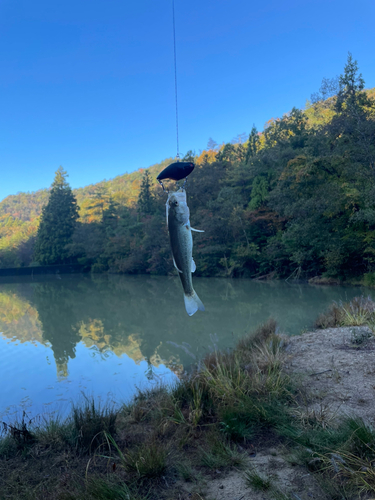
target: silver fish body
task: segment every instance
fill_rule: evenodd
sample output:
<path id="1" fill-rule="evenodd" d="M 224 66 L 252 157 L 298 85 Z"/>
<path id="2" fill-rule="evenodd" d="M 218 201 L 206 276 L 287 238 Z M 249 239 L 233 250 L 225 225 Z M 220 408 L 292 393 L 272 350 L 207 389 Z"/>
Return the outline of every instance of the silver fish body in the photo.
<path id="1" fill-rule="evenodd" d="M 195 264 L 192 257 L 193 242 L 192 237 L 192 230 L 189 219 L 190 213 L 186 201 L 186 192 L 181 189 L 179 191 L 169 194 L 167 202 L 167 220 L 171 246 L 175 267 L 177 268 L 184 292 L 185 309 L 190 317 L 198 310 L 204 311 L 205 309 L 203 304 L 194 290 L 192 282 L 192 274 L 195 270 Z"/>

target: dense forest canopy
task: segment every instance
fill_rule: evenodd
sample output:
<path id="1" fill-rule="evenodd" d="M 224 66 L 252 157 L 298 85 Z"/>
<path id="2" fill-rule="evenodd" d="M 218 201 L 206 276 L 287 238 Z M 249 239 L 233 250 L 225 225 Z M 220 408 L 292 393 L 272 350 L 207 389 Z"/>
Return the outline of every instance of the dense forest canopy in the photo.
<path id="1" fill-rule="evenodd" d="M 307 102 L 304 110 L 294 108 L 282 117 L 267 121 L 262 134 L 253 127 L 249 137 L 238 136 L 232 143 L 217 145 L 211 138 L 205 151 L 198 155 L 189 150 L 184 159 L 194 161 L 197 167 L 189 178 L 188 197 L 192 225 L 206 232 L 194 235 L 194 251 L 198 274 L 202 276 L 262 276 L 287 277 L 294 273 L 304 277 L 319 275 L 343 279 L 365 276 L 369 284 L 375 277 L 375 90 L 366 90 L 356 62 L 350 54 L 342 76 L 332 80 L 324 79 L 320 90 Z M 73 191 L 79 207 L 79 217 L 72 236 L 63 249 L 69 261 L 90 265 L 93 271 L 166 274 L 173 271 L 165 221 L 165 195 L 155 180 L 157 175 L 172 159 L 167 160 L 152 167 Z M 0 203 L 0 267 L 36 265 L 35 240 L 42 210 L 50 198 L 51 190 L 41 190 L 34 193 L 9 196 Z"/>

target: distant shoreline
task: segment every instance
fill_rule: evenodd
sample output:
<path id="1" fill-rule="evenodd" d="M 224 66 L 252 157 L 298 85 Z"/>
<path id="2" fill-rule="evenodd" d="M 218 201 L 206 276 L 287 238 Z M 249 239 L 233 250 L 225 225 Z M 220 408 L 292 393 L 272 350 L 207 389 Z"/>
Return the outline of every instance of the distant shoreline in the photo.
<path id="1" fill-rule="evenodd" d="M 92 269 L 90 265 L 72 264 L 65 265 L 35 266 L 11 268 L 0 268 L 0 279 L 7 277 L 48 276 L 68 274 L 90 274 Z M 207 278 L 218 278 L 242 280 L 243 279 L 264 283 L 268 283 L 276 281 L 284 281 L 290 284 L 308 284 L 314 286 L 367 286 L 367 288 L 372 288 L 363 283 L 360 279 L 356 279 L 348 281 L 342 281 L 338 279 L 321 276 L 317 276 L 307 279 L 286 279 L 281 278 L 277 279 L 265 277 L 257 278 L 247 277 L 211 276 L 201 276 Z M 111 273 L 109 271 L 94 274 L 103 274 L 134 275 L 134 273 Z M 140 275 L 151 276 L 170 276 L 168 275 L 159 275 L 140 273 Z"/>
<path id="2" fill-rule="evenodd" d="M 66 274 L 86 273 L 91 271 L 90 266 L 86 266 L 78 264 L 72 264 L 68 265 L 39 266 L 26 267 L 12 268 L 8 268 L 0 269 L 0 277 L 13 276 L 24 276 L 43 275 Z"/>

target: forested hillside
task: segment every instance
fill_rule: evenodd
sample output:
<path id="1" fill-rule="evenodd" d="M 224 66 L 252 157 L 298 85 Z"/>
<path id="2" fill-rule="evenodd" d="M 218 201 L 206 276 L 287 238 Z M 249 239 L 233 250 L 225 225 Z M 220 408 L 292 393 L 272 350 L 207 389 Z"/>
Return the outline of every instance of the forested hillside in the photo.
<path id="1" fill-rule="evenodd" d="M 35 237 L 39 224 L 39 220 L 42 209 L 47 203 L 49 198 L 49 189 L 42 189 L 35 192 L 27 193 L 20 193 L 8 196 L 0 202 L 0 268 L 26 266 L 33 264 L 33 252 L 35 241 Z M 124 174 L 113 179 L 73 190 L 80 208 L 80 217 L 82 221 L 89 222 L 96 221 L 101 218 L 101 209 L 107 206 L 106 197 L 110 194 L 116 203 L 126 206 L 136 205 L 143 173 L 143 169 L 129 174 Z M 156 176 L 158 172 L 171 162 L 171 158 L 148 168 Z M 102 197 L 102 208 L 96 207 L 99 197 Z"/>
<path id="2" fill-rule="evenodd" d="M 355 61 L 350 56 L 342 76 L 335 80 L 324 79 L 320 91 L 308 101 L 304 110 L 294 108 L 282 117 L 269 120 L 261 134 L 254 127 L 247 141 L 240 140 L 218 146 L 211 140 L 207 149 L 198 156 L 189 151 L 185 158 L 195 160 L 196 168 L 189 178 L 187 190 L 192 226 L 206 231 L 194 234 L 194 250 L 198 276 L 263 276 L 286 277 L 294 274 L 305 278 L 317 275 L 346 279 L 364 276 L 369 284 L 375 276 L 375 224 L 375 89 L 366 91 Z M 81 214 L 68 249 L 70 262 L 89 263 L 94 271 L 166 274 L 173 271 L 165 218 L 165 194 L 155 180 L 156 176 L 172 159 L 168 159 L 160 164 L 74 191 Z M 0 202 L 0 267 L 30 265 L 33 261 L 33 250 L 39 215 L 49 196 L 47 189 L 34 193 L 11 196 Z"/>

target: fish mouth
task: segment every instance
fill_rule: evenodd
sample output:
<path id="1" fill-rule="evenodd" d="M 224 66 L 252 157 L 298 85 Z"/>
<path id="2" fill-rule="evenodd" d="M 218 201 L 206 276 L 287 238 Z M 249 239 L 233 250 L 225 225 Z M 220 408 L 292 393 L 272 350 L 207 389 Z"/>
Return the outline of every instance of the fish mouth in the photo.
<path id="1" fill-rule="evenodd" d="M 179 190 L 168 195 L 168 199 L 167 202 L 169 206 L 176 205 L 176 206 L 180 203 L 186 203 L 186 191 L 182 189 Z"/>

